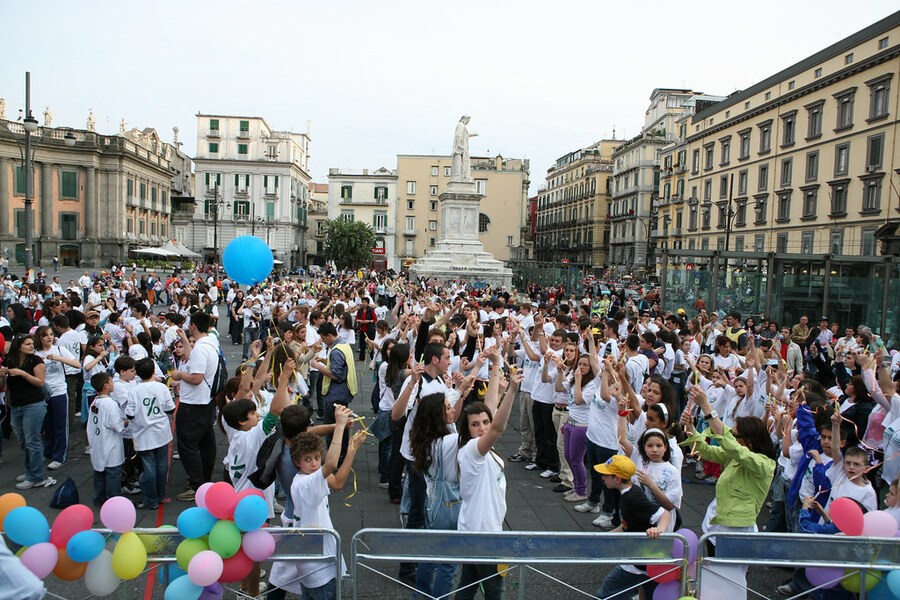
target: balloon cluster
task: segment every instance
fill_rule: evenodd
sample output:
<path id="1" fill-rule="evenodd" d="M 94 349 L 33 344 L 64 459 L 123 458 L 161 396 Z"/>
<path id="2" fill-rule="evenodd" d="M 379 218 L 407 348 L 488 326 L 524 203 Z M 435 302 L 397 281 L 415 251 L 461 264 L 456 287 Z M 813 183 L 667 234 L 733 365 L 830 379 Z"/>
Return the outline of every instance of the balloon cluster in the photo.
<path id="1" fill-rule="evenodd" d="M 894 537 L 898 535 L 898 524 L 895 518 L 887 512 L 879 510 L 863 513 L 859 505 L 848 497 L 833 499 L 828 508 L 829 515 L 834 525 L 843 533 L 848 536 L 885 537 Z M 839 585 L 850 592 L 857 593 L 861 591 L 862 581 L 859 570 L 836 567 L 807 567 L 804 574 L 814 587 L 835 588 Z M 865 587 L 868 592 L 867 597 L 874 600 L 883 600 L 900 599 L 900 571 L 891 571 L 887 573 L 875 570 L 866 570 Z"/>
<path id="2" fill-rule="evenodd" d="M 275 552 L 275 538 L 262 528 L 268 517 L 268 506 L 261 491 L 252 488 L 238 493 L 226 482 L 204 483 L 195 493 L 196 506 L 183 511 L 177 519 L 177 529 L 185 539 L 176 548 L 177 565 L 185 573 L 171 581 L 165 592 L 165 600 L 211 600 L 222 596 L 222 584 L 240 581 L 250 574 L 254 562 L 265 561 Z"/>
<path id="3" fill-rule="evenodd" d="M 658 584 L 652 596 L 653 600 L 676 600 L 680 598 L 681 587 L 680 583 L 682 572 L 679 567 L 671 565 L 647 565 L 648 576 Z M 684 559 L 686 550 L 688 554 L 687 557 L 689 566 L 694 566 L 698 557 L 699 539 L 691 529 L 683 528 L 676 531 L 675 533 L 684 537 L 688 541 L 687 548 L 681 541 L 676 539 L 673 543 L 672 557 L 678 559 Z"/>
<path id="4" fill-rule="evenodd" d="M 101 507 L 100 518 L 105 527 L 120 535 L 110 551 L 107 547 L 107 541 L 113 542 L 113 536 L 108 540 L 101 533 L 91 530 L 95 516 L 89 507 L 79 504 L 68 507 L 58 514 L 51 529 L 45 516 L 35 508 L 27 506 L 24 497 L 15 493 L 0 495 L 0 529 L 4 530 L 9 539 L 22 547 L 17 553 L 23 565 L 41 580 L 52 574 L 64 581 L 74 581 L 83 577 L 88 591 L 95 596 L 106 596 L 115 592 L 122 580 L 134 579 L 142 573 L 147 563 L 147 551 L 137 534 L 132 531 L 137 520 L 134 505 L 125 497 L 111 497 Z"/>

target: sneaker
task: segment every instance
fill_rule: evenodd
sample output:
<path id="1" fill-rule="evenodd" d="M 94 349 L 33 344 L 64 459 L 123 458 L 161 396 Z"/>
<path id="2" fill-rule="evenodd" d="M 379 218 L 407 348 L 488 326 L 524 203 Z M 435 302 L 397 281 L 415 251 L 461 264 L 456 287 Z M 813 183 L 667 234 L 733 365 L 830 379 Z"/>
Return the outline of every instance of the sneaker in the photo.
<path id="1" fill-rule="evenodd" d="M 74 415 L 75 418 L 80 418 L 82 413 L 79 411 L 77 412 L 75 412 Z"/>
<path id="2" fill-rule="evenodd" d="M 284 511 L 284 506 L 277 502 L 273 502 L 273 510 L 275 514 L 282 514 Z"/>
<path id="3" fill-rule="evenodd" d="M 540 477 L 545 478 L 543 479 L 548 479 L 556 475 L 558 475 L 558 473 L 550 469 L 548 469 L 540 473 Z"/>
<path id="4" fill-rule="evenodd" d="M 27 475 L 25 474 L 21 474 L 16 477 L 16 481 L 18 482 L 22 482 L 26 480 L 27 479 Z"/>
<path id="5" fill-rule="evenodd" d="M 134 484 L 132 485 L 126 485 L 121 488 L 122 493 L 129 495 L 133 495 L 140 494 L 141 490 L 138 484 Z"/>
<path id="6" fill-rule="evenodd" d="M 90 455 L 91 453 L 91 448 L 89 447 L 85 447 L 84 452 L 85 455 Z"/>
<path id="7" fill-rule="evenodd" d="M 145 503 L 141 503 L 136 506 L 137 509 L 146 510 L 154 510 L 158 509 L 158 505 L 154 506 L 150 505 L 145 505 Z"/>
<path id="8" fill-rule="evenodd" d="M 47 468 L 51 470 L 56 470 L 64 466 L 64 463 L 59 462 L 54 460 L 47 465 Z"/>
<path id="9" fill-rule="evenodd" d="M 588 496 L 579 495 L 572 490 L 568 493 L 564 494 L 563 498 L 567 502 L 582 502 L 586 500 Z"/>
<path id="10" fill-rule="evenodd" d="M 379 488 L 384 489 L 388 489 L 389 487 L 389 483 L 387 482 L 380 482 L 378 485 Z"/>
<path id="11" fill-rule="evenodd" d="M 260 576 L 259 574 L 260 579 L 264 579 L 268 574 L 268 572 L 265 568 L 260 570 Z M 261 589 L 262 592 L 262 586 L 264 585 L 268 585 L 263 582 L 260 583 Z"/>
<path id="12" fill-rule="evenodd" d="M 787 584 L 783 584 L 776 587 L 776 591 L 780 594 L 786 596 L 792 596 L 796 594 L 796 593 L 792 586 L 788 582 Z"/>
<path id="13" fill-rule="evenodd" d="M 174 461 L 175 460 L 180 460 L 180 456 L 178 452 L 175 452 L 172 457 Z"/>
<path id="14" fill-rule="evenodd" d="M 537 464 L 533 462 L 529 462 L 525 467 L 525 469 L 530 471 L 535 470 L 539 468 Z"/>
<path id="15" fill-rule="evenodd" d="M 509 462 L 523 462 L 527 460 L 527 457 L 521 454 L 521 453 L 517 453 L 513 455 L 508 457 Z"/>
<path id="16" fill-rule="evenodd" d="M 556 493 L 562 493 L 567 492 L 572 490 L 573 489 L 569 486 L 563 483 L 559 483 L 558 485 L 554 487 L 552 491 Z"/>
<path id="17" fill-rule="evenodd" d="M 57 482 L 54 478 L 46 477 L 43 481 L 39 482 L 32 482 L 27 480 L 27 479 L 16 484 L 16 488 L 21 490 L 25 490 L 34 488 L 39 487 L 50 487 L 56 484 Z"/>
<path id="18" fill-rule="evenodd" d="M 695 465 L 694 470 L 696 474 L 702 474 L 704 470 L 703 464 L 702 461 L 698 461 Z"/>
<path id="19" fill-rule="evenodd" d="M 593 525 L 601 528 L 607 530 L 613 529 L 614 527 L 612 523 L 613 520 L 611 515 L 603 513 L 596 518 L 592 521 Z"/>
<path id="20" fill-rule="evenodd" d="M 191 489 L 178 494 L 176 497 L 177 500 L 184 502 L 193 502 L 195 499 L 195 490 Z"/>
<path id="21" fill-rule="evenodd" d="M 576 505 L 574 508 L 575 511 L 585 513 L 593 513 L 595 514 L 600 512 L 600 508 L 599 504 L 594 504 L 589 501 L 586 501 L 581 504 Z"/>
<path id="22" fill-rule="evenodd" d="M 559 475 L 559 474 L 549 477 L 549 481 L 552 483 L 561 483 L 562 481 Z"/>

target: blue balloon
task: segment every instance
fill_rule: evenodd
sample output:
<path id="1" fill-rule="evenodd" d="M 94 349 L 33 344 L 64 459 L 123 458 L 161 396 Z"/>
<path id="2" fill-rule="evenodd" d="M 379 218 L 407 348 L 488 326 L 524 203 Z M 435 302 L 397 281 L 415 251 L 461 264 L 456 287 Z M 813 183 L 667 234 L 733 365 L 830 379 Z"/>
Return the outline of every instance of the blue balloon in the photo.
<path id="1" fill-rule="evenodd" d="M 895 597 L 900 597 L 900 571 L 895 570 L 891 570 L 886 577 L 886 581 L 890 591 Z"/>
<path id="2" fill-rule="evenodd" d="M 274 260 L 271 250 L 264 241 L 254 236 L 242 236 L 234 239 L 227 245 L 223 253 L 223 265 L 229 277 L 240 284 L 247 285 L 256 285 L 266 279 L 272 271 Z"/>
<path id="3" fill-rule="evenodd" d="M 179 532 L 186 538 L 198 538 L 208 534 L 217 520 L 207 509 L 200 507 L 192 507 L 181 512 L 177 519 L 177 527 Z"/>
<path id="4" fill-rule="evenodd" d="M 164 600 L 198 600 L 201 594 L 204 589 L 191 582 L 188 576 L 182 576 L 170 582 L 165 591 Z"/>
<path id="5" fill-rule="evenodd" d="M 66 552 L 71 560 L 78 562 L 89 562 L 95 558 L 101 553 L 105 546 L 105 539 L 100 533 L 90 530 L 85 530 L 77 533 L 71 537 L 66 546 Z"/>
<path id="6" fill-rule="evenodd" d="M 14 542 L 22 546 L 29 546 L 50 541 L 50 532 L 49 523 L 42 513 L 33 507 L 23 506 L 14 509 L 7 514 L 3 524 L 6 535 Z"/>
<path id="7" fill-rule="evenodd" d="M 883 579 L 876 587 L 869 591 L 868 591 L 866 596 L 868 600 L 894 600 L 898 597 L 891 592 L 887 579 Z"/>
<path id="8" fill-rule="evenodd" d="M 234 523 L 242 532 L 249 532 L 257 530 L 264 524 L 268 517 L 268 509 L 266 501 L 261 497 L 254 495 L 250 495 L 240 500 L 235 509 L 234 514 Z"/>
<path id="9" fill-rule="evenodd" d="M 166 563 L 166 566 L 168 581 L 171 582 L 180 577 L 187 575 L 187 573 L 178 566 L 176 562 Z"/>

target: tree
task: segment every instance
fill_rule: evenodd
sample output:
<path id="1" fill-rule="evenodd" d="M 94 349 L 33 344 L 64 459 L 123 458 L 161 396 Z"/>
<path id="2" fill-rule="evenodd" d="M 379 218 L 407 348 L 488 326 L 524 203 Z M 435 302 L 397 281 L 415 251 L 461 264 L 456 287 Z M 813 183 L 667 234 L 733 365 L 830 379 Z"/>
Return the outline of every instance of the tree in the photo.
<path id="1" fill-rule="evenodd" d="M 323 249 L 326 260 L 333 261 L 338 270 L 355 269 L 370 265 L 372 258 L 371 248 L 375 245 L 375 236 L 373 231 L 366 223 L 359 221 L 347 221 L 339 217 L 332 220 L 326 221 L 324 227 L 325 240 Z"/>

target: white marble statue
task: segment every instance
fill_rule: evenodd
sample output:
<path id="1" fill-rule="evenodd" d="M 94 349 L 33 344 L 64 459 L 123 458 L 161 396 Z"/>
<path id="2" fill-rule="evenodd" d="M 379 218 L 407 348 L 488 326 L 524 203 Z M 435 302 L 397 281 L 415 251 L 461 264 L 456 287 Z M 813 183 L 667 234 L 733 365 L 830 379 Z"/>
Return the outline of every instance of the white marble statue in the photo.
<path id="1" fill-rule="evenodd" d="M 5 119 L 6 102 L 5 98 L 0 97 L 0 119 Z"/>
<path id="2" fill-rule="evenodd" d="M 478 133 L 468 133 L 467 126 L 470 120 L 470 116 L 464 115 L 460 118 L 455 131 L 452 155 L 451 172 L 451 182 L 457 181 L 462 182 L 471 182 L 471 166 L 469 150 L 469 137 L 477 137 Z"/>
<path id="3" fill-rule="evenodd" d="M 89 109 L 89 114 L 87 120 L 87 130 L 91 132 L 95 132 L 96 128 L 96 122 L 94 114 L 92 110 L 93 109 Z"/>
<path id="4" fill-rule="evenodd" d="M 126 120 L 123 118 L 121 118 L 119 126 L 119 134 L 121 135 L 125 133 L 127 126 Z"/>
<path id="5" fill-rule="evenodd" d="M 43 112 L 44 122 L 44 127 L 51 127 L 52 121 L 52 113 L 48 105 Z"/>

